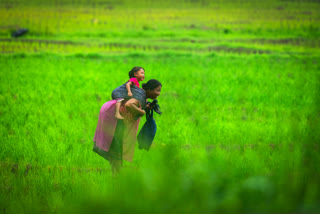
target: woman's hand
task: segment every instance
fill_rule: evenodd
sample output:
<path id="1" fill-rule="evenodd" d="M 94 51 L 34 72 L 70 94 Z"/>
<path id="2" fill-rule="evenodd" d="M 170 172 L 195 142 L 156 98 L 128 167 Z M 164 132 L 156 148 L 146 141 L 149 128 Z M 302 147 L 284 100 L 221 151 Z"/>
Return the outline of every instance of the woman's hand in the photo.
<path id="1" fill-rule="evenodd" d="M 145 110 L 141 110 L 141 114 L 139 115 L 140 117 L 144 115 L 146 113 Z"/>
<path id="2" fill-rule="evenodd" d="M 147 104 L 146 106 L 146 110 L 147 109 L 151 110 L 152 108 L 153 107 L 149 105 L 151 104 Z"/>

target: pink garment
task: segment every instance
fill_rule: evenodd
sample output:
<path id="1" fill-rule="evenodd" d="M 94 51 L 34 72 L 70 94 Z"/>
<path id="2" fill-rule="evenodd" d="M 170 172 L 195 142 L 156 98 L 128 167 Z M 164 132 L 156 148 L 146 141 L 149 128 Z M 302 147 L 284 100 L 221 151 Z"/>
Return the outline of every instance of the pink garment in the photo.
<path id="1" fill-rule="evenodd" d="M 105 151 L 108 151 L 112 141 L 115 130 L 117 124 L 117 120 L 114 115 L 115 115 L 115 108 L 117 101 L 118 100 L 112 100 L 108 102 L 107 102 L 102 106 L 100 110 L 98 122 L 96 130 L 93 141 L 96 142 L 96 146 L 100 148 Z"/>
<path id="2" fill-rule="evenodd" d="M 114 136 L 115 130 L 117 124 L 117 120 L 114 115 L 115 115 L 115 107 L 118 100 L 112 100 L 107 102 L 101 107 L 97 126 L 93 141 L 96 142 L 96 146 L 105 151 L 108 152 Z M 136 137 L 138 129 L 140 118 L 137 120 L 133 120 L 131 112 L 127 111 L 125 107 L 123 102 L 121 107 L 120 112 L 125 119 L 124 120 L 125 127 L 123 141 L 123 159 L 131 162 L 133 159 L 136 141 Z"/>
<path id="3" fill-rule="evenodd" d="M 139 87 L 139 83 L 137 79 L 138 78 L 133 77 L 135 78 L 130 78 L 129 81 L 134 83 L 137 87 Z"/>

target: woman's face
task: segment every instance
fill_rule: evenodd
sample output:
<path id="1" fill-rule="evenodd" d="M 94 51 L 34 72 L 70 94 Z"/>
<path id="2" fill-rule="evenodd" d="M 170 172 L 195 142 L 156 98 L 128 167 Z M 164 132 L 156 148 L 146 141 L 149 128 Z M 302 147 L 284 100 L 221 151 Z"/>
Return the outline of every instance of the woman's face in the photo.
<path id="1" fill-rule="evenodd" d="M 156 88 L 152 90 L 147 90 L 146 92 L 147 98 L 154 99 L 155 99 L 160 95 L 162 86 L 161 85 Z"/>

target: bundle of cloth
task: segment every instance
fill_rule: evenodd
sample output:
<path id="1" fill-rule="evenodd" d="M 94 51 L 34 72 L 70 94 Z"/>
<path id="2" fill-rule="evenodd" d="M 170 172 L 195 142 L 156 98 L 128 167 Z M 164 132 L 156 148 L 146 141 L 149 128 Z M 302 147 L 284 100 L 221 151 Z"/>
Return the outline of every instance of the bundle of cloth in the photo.
<path id="1" fill-rule="evenodd" d="M 146 95 L 144 90 L 136 86 L 135 85 L 131 86 L 131 91 L 133 96 L 131 97 L 128 96 L 128 93 L 126 88 L 126 84 L 123 84 L 112 91 L 112 95 L 111 95 L 113 100 L 122 98 L 125 99 L 134 98 L 138 100 L 141 104 L 142 105 L 142 109 L 145 109 L 146 105 L 150 105 L 148 106 L 151 107 L 152 110 L 161 115 L 163 113 L 160 111 L 160 107 L 157 100 L 156 99 L 151 102 L 147 102 L 146 99 Z"/>
<path id="2" fill-rule="evenodd" d="M 133 96 L 131 97 L 128 96 L 128 92 L 126 88 L 126 83 L 118 87 L 112 91 L 112 95 L 111 95 L 113 100 L 122 98 L 125 99 L 134 98 L 138 100 L 141 103 L 142 109 L 145 109 L 146 105 L 146 94 L 144 90 L 134 85 L 131 86 L 131 91 Z"/>

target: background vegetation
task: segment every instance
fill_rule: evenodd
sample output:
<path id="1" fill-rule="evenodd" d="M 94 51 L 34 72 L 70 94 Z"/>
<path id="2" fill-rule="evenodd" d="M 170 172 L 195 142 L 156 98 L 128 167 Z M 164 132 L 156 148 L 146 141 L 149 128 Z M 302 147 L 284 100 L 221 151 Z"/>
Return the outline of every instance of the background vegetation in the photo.
<path id="1" fill-rule="evenodd" d="M 176 1 L 157 1 L 53 0 L 44 1 L 0 0 L 0 7 L 0 171 L 0 213 L 86 213 L 93 210 L 108 213 L 314 213 L 320 212 L 320 188 L 319 123 L 320 115 L 319 88 L 320 5 L 318 1 L 252 1 L 208 1 L 204 0 Z M 155 117 L 158 129 L 151 151 L 141 151 L 137 147 L 133 163 L 125 162 L 121 177 L 112 179 L 110 165 L 99 156 L 92 152 L 92 141 L 97 122 L 100 107 L 111 98 L 111 91 L 127 79 L 127 73 L 134 66 L 143 66 L 146 71 L 146 80 L 153 78 L 161 80 L 163 87 L 159 102 L 163 115 Z M 28 28 L 28 34 L 18 38 L 10 37 L 17 28 Z"/>

